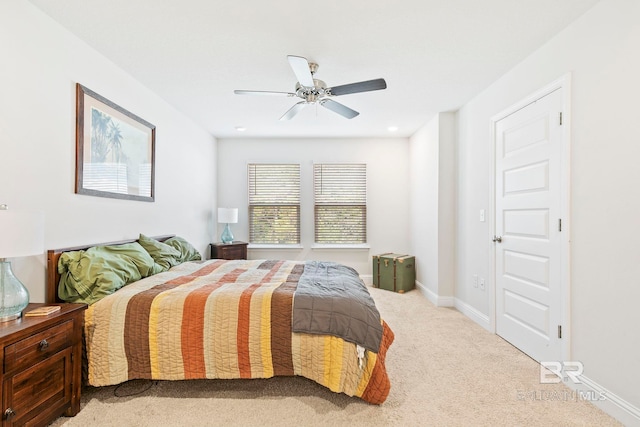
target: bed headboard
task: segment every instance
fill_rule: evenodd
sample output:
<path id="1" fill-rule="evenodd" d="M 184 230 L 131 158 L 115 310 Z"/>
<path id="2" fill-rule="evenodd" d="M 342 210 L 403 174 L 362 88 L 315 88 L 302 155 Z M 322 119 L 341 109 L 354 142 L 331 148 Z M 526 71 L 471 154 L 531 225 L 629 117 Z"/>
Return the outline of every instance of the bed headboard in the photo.
<path id="1" fill-rule="evenodd" d="M 86 250 L 95 246 L 100 246 L 115 245 L 135 242 L 139 239 L 131 239 L 125 240 L 102 243 L 97 243 L 73 247 L 70 247 L 58 249 L 51 249 L 47 251 L 47 277 L 45 299 L 45 303 L 51 303 L 64 302 L 58 296 L 58 285 L 60 280 L 60 276 L 58 272 L 58 261 L 62 253 L 71 251 Z M 161 236 L 153 236 L 152 238 L 162 242 L 176 235 L 163 235 Z"/>

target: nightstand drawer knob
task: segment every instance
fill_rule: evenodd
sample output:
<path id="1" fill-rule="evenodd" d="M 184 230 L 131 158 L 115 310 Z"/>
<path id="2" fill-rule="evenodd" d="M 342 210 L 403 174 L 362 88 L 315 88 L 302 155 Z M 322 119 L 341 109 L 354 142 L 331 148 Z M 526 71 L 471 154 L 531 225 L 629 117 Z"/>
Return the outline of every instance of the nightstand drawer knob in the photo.
<path id="1" fill-rule="evenodd" d="M 4 413 L 5 420 L 9 420 L 15 416 L 16 415 L 15 411 L 11 408 L 8 408 Z"/>
<path id="2" fill-rule="evenodd" d="M 42 351 L 46 350 L 49 346 L 48 340 L 44 339 L 39 343 L 39 349 Z"/>

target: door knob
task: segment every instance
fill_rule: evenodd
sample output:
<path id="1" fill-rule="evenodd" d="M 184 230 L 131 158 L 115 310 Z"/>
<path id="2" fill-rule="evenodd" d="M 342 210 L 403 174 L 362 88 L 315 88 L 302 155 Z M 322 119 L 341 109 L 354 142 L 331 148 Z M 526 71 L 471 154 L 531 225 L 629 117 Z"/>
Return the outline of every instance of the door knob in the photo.
<path id="1" fill-rule="evenodd" d="M 502 237 L 500 236 L 494 236 L 492 240 L 493 240 L 493 242 L 501 243 L 502 241 Z"/>

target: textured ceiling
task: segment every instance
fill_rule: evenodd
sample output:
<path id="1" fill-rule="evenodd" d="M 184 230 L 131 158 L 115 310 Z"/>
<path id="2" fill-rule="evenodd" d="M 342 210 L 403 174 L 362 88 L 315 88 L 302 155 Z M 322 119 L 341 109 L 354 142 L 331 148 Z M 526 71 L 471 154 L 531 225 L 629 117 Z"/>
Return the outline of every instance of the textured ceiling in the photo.
<path id="1" fill-rule="evenodd" d="M 35 5 L 217 137 L 372 137 L 409 136 L 436 113 L 457 109 L 595 4 L 597 0 L 369 0 L 330 0 L 314 3 L 297 0 L 100 0 L 29 0 Z M 302 56 L 320 64 L 316 77 L 333 86 L 382 77 L 387 80 L 387 90 L 340 96 L 334 99 L 361 113 L 358 117 L 348 120 L 323 108 L 310 105 L 291 121 L 282 122 L 277 119 L 300 99 L 294 98 L 234 95 L 233 89 L 267 90 L 293 92 L 296 80 L 286 58 L 289 54 Z M 388 126 L 398 126 L 398 132 L 389 133 Z M 237 132 L 236 126 L 246 127 L 246 132 Z"/>

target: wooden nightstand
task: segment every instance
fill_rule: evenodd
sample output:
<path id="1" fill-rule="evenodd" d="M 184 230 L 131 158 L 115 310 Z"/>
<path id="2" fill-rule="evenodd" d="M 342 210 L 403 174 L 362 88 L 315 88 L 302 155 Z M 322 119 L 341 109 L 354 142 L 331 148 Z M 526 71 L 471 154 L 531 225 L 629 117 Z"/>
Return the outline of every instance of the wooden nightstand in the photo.
<path id="1" fill-rule="evenodd" d="M 210 246 L 210 259 L 217 259 L 234 260 L 241 259 L 247 259 L 247 249 L 248 243 L 239 241 L 234 241 L 231 243 L 212 243 Z"/>
<path id="2" fill-rule="evenodd" d="M 85 304 L 54 304 L 61 306 L 61 310 L 48 316 L 26 317 L 8 322 L 0 323 L 0 346 L 2 362 L 2 373 L 0 380 L 2 426 L 27 425 L 45 425 L 62 415 L 75 416 L 80 409 L 82 350 L 82 338 Z M 24 313 L 29 311 L 45 304 L 29 304 Z"/>

